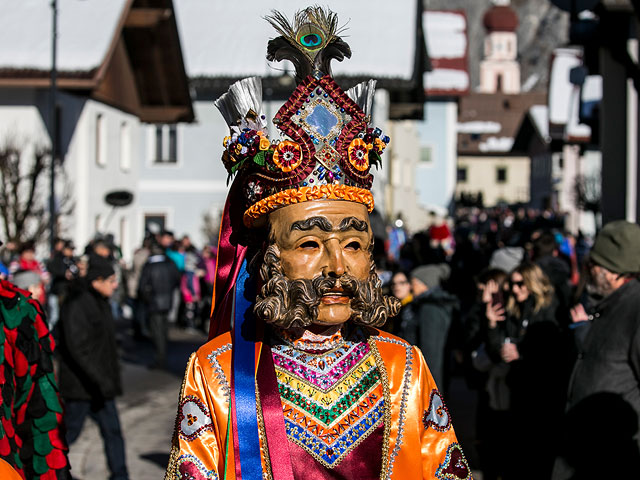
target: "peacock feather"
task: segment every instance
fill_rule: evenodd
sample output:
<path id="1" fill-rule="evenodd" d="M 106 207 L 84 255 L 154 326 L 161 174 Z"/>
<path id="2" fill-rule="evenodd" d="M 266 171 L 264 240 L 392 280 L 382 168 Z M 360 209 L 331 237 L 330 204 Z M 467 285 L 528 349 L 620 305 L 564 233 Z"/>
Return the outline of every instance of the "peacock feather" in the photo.
<path id="1" fill-rule="evenodd" d="M 289 60 L 294 64 L 296 71 L 296 80 L 299 84 L 309 75 L 320 76 L 331 75 L 330 62 L 333 58 L 341 62 L 345 57 L 350 58 L 351 51 L 347 43 L 342 40 L 339 35 L 344 31 L 344 27 L 339 27 L 337 14 L 328 9 L 317 6 L 312 6 L 300 11 L 296 12 L 292 22 L 282 13 L 274 10 L 265 19 L 282 35 L 269 41 L 267 49 L 267 59 L 271 61 Z"/>

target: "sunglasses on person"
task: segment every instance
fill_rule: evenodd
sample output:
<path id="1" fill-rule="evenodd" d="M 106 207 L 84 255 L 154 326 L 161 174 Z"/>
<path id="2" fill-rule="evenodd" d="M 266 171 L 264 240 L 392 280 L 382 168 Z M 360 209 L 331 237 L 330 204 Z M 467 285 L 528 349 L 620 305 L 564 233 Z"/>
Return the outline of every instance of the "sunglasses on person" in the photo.
<path id="1" fill-rule="evenodd" d="M 510 285 L 512 289 L 514 287 L 516 286 L 520 288 L 521 288 L 526 285 L 525 284 L 524 281 L 520 280 L 522 281 L 510 281 Z"/>

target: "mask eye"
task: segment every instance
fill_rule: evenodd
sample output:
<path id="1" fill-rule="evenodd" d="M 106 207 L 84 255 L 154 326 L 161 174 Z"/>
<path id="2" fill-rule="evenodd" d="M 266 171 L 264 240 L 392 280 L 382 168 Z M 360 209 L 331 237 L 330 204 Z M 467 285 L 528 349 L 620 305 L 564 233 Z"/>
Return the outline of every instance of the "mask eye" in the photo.
<path id="1" fill-rule="evenodd" d="M 319 248 L 319 244 L 315 241 L 309 240 L 310 241 L 306 241 L 299 246 L 299 248 L 306 249 L 314 249 Z"/>
<path id="2" fill-rule="evenodd" d="M 356 251 L 361 249 L 361 246 L 359 242 L 355 241 L 353 241 L 346 245 L 345 249 L 350 250 Z"/>

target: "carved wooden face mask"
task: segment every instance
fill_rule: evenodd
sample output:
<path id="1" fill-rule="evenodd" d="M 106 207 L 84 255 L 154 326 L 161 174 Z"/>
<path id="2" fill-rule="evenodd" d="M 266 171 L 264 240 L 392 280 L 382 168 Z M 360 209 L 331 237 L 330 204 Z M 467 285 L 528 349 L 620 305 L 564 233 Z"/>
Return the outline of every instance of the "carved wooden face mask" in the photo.
<path id="1" fill-rule="evenodd" d="M 373 325 L 382 325 L 387 317 L 396 313 L 395 299 L 383 296 L 371 257 L 372 235 L 365 206 L 353 202 L 325 201 L 306 202 L 281 208 L 270 215 L 273 243 L 267 250 L 261 273 L 264 285 L 254 311 L 265 321 L 287 329 L 292 326 L 305 327 L 311 324 L 322 325 L 339 325 L 350 320 L 360 324 Z"/>

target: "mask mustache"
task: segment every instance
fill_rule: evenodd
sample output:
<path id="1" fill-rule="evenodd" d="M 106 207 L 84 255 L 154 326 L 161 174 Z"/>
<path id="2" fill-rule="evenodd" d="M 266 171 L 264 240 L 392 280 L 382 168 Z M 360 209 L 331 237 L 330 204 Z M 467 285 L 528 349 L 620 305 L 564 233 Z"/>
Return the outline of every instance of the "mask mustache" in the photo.
<path id="1" fill-rule="evenodd" d="M 347 274 L 340 277 L 317 277 L 312 281 L 312 285 L 317 297 L 319 298 L 330 292 L 340 290 L 344 293 L 345 296 L 355 297 L 359 291 L 360 283 L 357 279 Z"/>

